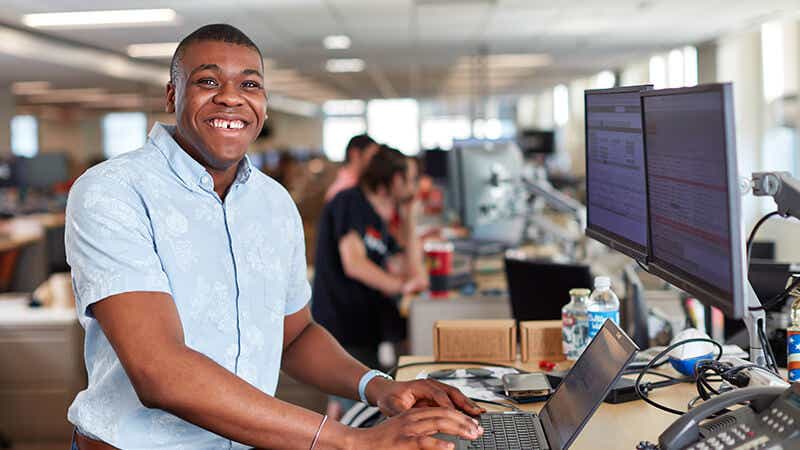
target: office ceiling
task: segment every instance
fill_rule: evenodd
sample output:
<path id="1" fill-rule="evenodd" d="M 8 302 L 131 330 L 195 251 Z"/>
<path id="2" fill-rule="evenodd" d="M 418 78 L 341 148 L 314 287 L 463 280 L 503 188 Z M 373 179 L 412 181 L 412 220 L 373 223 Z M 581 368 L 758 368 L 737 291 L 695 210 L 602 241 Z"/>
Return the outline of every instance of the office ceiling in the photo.
<path id="1" fill-rule="evenodd" d="M 226 2 L 203 0 L 105 0 L 101 9 L 172 8 L 178 13 L 179 22 L 172 25 L 70 30 L 55 29 L 41 30 L 49 36 L 124 53 L 128 44 L 176 41 L 200 25 L 222 21 L 236 25 L 253 38 L 277 69 L 293 69 L 302 82 L 291 83 L 279 88 L 286 95 L 316 101 L 332 98 L 426 97 L 440 95 L 463 95 L 470 90 L 469 75 L 462 58 L 477 55 L 482 47 L 490 54 L 545 53 L 553 59 L 547 66 L 531 68 L 508 67 L 489 70 L 492 93 L 525 93 L 568 79 L 615 68 L 659 50 L 706 41 L 731 31 L 755 27 L 766 20 L 793 15 L 800 7 L 798 0 L 559 0 L 327 0 L 241 0 Z M 60 87 L 84 87 L 101 86 L 116 90 L 154 90 L 152 83 L 118 79 L 87 70 L 48 63 L 45 58 L 32 59 L 0 54 L 0 83 L 45 79 Z M 0 0 L 0 21 L 21 27 L 21 15 L 29 13 L 87 10 L 85 0 Z M 363 73 L 332 74 L 325 71 L 325 61 L 332 57 L 362 58 L 367 66 Z M 321 43 L 324 36 L 344 33 L 352 38 L 352 47 L 346 50 L 326 50 Z M 153 62 L 166 65 L 166 59 Z"/>

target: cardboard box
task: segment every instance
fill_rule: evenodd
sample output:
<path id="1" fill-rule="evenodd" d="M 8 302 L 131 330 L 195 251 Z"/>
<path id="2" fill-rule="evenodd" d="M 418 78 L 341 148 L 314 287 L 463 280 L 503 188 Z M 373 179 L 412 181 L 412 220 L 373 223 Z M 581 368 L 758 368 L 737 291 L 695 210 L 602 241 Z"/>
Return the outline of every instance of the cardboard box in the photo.
<path id="1" fill-rule="evenodd" d="M 466 360 L 489 361 L 516 361 L 516 325 L 514 320 L 441 320 L 434 323 L 434 355 L 436 361 L 451 361 Z"/>
<path id="2" fill-rule="evenodd" d="M 520 322 L 521 347 L 521 358 L 523 362 L 544 360 L 554 362 L 562 361 L 566 359 L 563 352 L 562 337 L 562 323 L 559 319 L 549 321 L 524 321 Z"/>

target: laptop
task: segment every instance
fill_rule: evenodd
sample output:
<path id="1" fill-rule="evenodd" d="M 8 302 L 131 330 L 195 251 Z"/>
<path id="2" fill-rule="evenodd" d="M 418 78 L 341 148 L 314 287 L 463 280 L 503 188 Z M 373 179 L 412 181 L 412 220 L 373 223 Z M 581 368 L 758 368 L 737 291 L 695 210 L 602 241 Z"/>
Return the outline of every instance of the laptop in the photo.
<path id="1" fill-rule="evenodd" d="M 638 349 L 631 339 L 612 321 L 608 319 L 538 414 L 523 412 L 508 412 L 486 413 L 480 416 L 479 420 L 485 431 L 479 439 L 472 441 L 448 435 L 435 435 L 440 439 L 456 443 L 456 450 L 489 449 L 563 450 L 569 448 L 622 373 L 627 364 L 633 359 Z"/>
<path id="2" fill-rule="evenodd" d="M 505 269 L 510 300 L 514 319 L 518 321 L 541 320 L 561 320 L 561 308 L 570 301 L 569 291 L 574 288 L 591 288 L 593 281 L 589 266 L 580 264 L 563 264 L 546 261 L 528 260 L 509 258 L 505 258 Z"/>

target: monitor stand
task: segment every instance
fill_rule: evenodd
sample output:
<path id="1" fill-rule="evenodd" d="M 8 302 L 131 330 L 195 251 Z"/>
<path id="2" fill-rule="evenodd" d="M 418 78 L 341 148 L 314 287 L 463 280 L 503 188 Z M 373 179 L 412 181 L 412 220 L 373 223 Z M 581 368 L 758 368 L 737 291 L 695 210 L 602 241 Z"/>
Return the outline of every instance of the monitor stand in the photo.
<path id="1" fill-rule="evenodd" d="M 768 368 L 765 351 L 759 338 L 759 330 L 766 337 L 766 314 L 763 309 L 751 310 L 750 308 L 757 307 L 761 307 L 762 305 L 749 281 L 745 282 L 745 309 L 743 319 L 747 328 L 749 337 L 750 357 L 750 362 L 762 367 Z"/>

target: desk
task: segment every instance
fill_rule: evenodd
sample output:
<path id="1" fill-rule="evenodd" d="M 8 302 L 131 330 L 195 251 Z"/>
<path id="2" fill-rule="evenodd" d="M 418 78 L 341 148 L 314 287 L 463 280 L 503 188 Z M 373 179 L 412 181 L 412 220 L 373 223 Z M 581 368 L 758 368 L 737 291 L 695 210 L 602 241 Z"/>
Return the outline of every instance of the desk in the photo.
<path id="1" fill-rule="evenodd" d="M 65 260 L 63 238 L 63 230 L 65 219 L 64 213 L 51 213 L 16 217 L 8 220 L 0 221 L 0 252 L 18 249 L 20 252 L 17 258 L 9 289 L 18 292 L 31 292 L 45 280 L 53 265 L 51 260 Z M 65 262 L 57 268 L 64 271 Z"/>
<path id="2" fill-rule="evenodd" d="M 677 416 L 659 410 L 641 401 L 635 401 L 616 405 L 604 403 L 599 407 L 580 434 L 571 448 L 575 450 L 632 450 L 640 441 L 647 440 L 657 442 L 659 435 L 672 423 L 676 420 Z M 696 395 L 695 384 L 684 383 L 653 391 L 650 395 L 652 399 L 680 410 L 686 410 L 686 405 Z M 443 366 L 417 366 L 399 370 L 397 380 L 409 380 L 415 378 L 420 371 L 444 368 Z M 400 365 L 414 363 L 432 361 L 432 357 L 405 356 L 400 358 Z M 538 412 L 545 403 L 518 405 L 522 410 Z M 525 370 L 538 370 L 535 364 L 524 364 L 517 362 L 516 366 Z M 490 410 L 503 410 L 502 408 L 483 405 Z M 457 365 L 451 367 L 466 367 Z"/>

